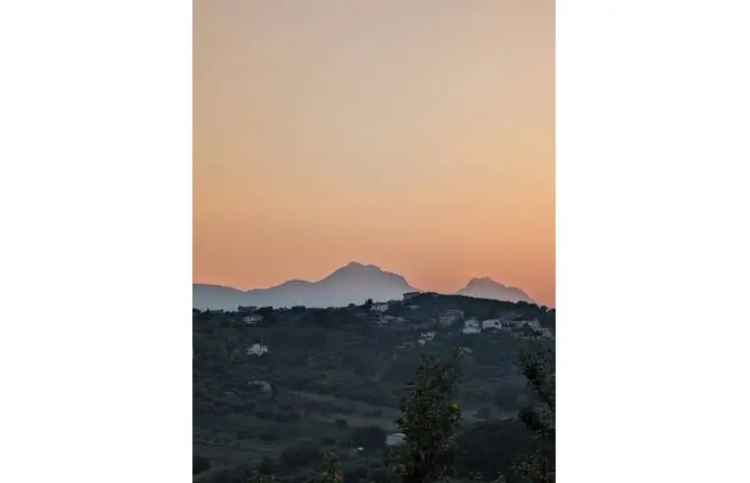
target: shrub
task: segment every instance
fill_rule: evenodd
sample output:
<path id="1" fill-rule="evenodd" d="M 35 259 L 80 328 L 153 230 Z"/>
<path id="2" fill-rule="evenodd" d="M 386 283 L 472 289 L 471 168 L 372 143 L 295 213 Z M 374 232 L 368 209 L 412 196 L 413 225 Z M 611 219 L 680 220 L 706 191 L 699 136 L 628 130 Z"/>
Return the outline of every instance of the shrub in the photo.
<path id="1" fill-rule="evenodd" d="M 477 423 L 470 426 L 458 436 L 454 468 L 458 476 L 468 477 L 472 475 L 481 474 L 484 480 L 494 479 L 498 473 L 512 475 L 514 462 L 533 448 L 533 436 L 520 421 L 514 419 Z"/>
<path id="2" fill-rule="evenodd" d="M 258 472 L 263 475 L 269 475 L 273 473 L 275 466 L 274 461 L 270 457 L 266 456 L 262 460 L 258 467 Z"/>
<path id="3" fill-rule="evenodd" d="M 344 481 L 349 482 L 358 482 L 362 480 L 367 480 L 368 475 L 368 471 L 366 467 L 362 466 L 357 466 L 348 471 L 344 472 Z"/>
<path id="4" fill-rule="evenodd" d="M 321 459 L 322 455 L 319 449 L 313 445 L 306 443 L 292 446 L 284 450 L 281 455 L 281 462 L 286 466 L 294 469 L 310 465 L 314 463 L 318 463 Z"/>
<path id="5" fill-rule="evenodd" d="M 334 452 L 328 451 L 323 456 L 323 462 L 320 471 L 320 475 L 316 482 L 321 483 L 344 483 L 344 476 L 342 472 L 342 469 L 337 456 Z M 347 481 L 350 481 L 347 477 Z"/>

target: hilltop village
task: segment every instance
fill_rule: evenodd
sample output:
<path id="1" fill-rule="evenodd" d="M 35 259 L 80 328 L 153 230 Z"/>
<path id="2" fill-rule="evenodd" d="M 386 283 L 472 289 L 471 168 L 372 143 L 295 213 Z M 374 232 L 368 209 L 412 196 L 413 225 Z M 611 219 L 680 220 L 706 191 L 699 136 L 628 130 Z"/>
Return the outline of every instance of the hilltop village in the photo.
<path id="1" fill-rule="evenodd" d="M 516 416 L 529 397 L 526 383 L 517 366 L 518 354 L 524 345 L 540 340 L 555 341 L 555 310 L 525 302 L 514 303 L 455 295 L 409 292 L 400 299 L 329 308 L 239 306 L 236 310 L 193 310 L 194 388 L 194 450 L 208 468 L 196 475 L 196 481 L 221 481 L 227 474 L 263 464 L 274 466 L 276 476 L 291 481 L 305 481 L 317 466 L 321 450 L 334 449 L 344 457 L 344 470 L 377 482 L 384 450 L 404 443 L 396 424 L 403 387 L 413 376 L 422 354 L 445 356 L 459 348 L 463 353 L 460 399 L 467 436 L 492 426 L 494 434 L 511 434 L 514 442 L 532 440 Z M 474 468 L 480 471 L 509 471 L 511 452 L 508 461 L 495 458 Z M 513 445 L 513 452 L 526 449 L 525 443 Z M 464 442 L 469 448 L 480 440 L 472 439 Z M 359 481 L 359 477 L 348 475 L 347 481 Z"/>
<path id="2" fill-rule="evenodd" d="M 536 305 L 520 302 L 512 304 L 504 302 L 481 299 L 463 300 L 473 298 L 458 296 L 447 296 L 434 293 L 408 292 L 403 295 L 403 299 L 384 302 L 367 302 L 361 306 L 351 305 L 345 309 L 364 323 L 399 331 L 419 331 L 415 340 L 405 342 L 398 347 L 406 349 L 433 341 L 439 332 L 460 330 L 463 335 L 472 335 L 505 333 L 514 337 L 524 339 L 539 337 L 554 339 L 554 312 L 542 307 L 537 310 L 530 309 Z M 237 313 L 242 323 L 251 326 L 261 326 L 288 314 L 297 314 L 309 311 L 324 311 L 337 309 L 308 309 L 303 306 L 286 307 L 275 309 L 271 307 L 238 306 Z M 470 314 L 473 305 L 498 303 L 495 317 L 481 320 L 473 316 L 468 316 L 464 310 L 455 308 L 440 309 L 441 303 L 436 305 L 436 301 L 445 302 L 445 298 L 456 301 L 456 305 L 468 305 Z M 269 347 L 257 341 L 247 349 L 247 355 L 263 356 L 269 352 Z M 231 314 L 231 312 L 217 311 L 224 314 Z"/>

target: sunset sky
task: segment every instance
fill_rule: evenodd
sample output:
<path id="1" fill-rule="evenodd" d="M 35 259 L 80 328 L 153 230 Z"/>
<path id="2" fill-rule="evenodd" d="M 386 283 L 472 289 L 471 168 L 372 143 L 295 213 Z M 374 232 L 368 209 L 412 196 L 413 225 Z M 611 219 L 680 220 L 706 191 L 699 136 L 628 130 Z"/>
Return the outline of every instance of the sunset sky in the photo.
<path id="1" fill-rule="evenodd" d="M 554 135 L 554 0 L 424 1 L 301 1 L 197 0 L 195 9 L 194 106 L 194 281 L 245 288 L 268 287 L 292 278 L 317 280 L 353 259 L 399 273 L 419 289 L 452 292 L 464 286 L 471 277 L 486 276 L 524 289 L 532 298 L 549 305 L 555 304 Z"/>

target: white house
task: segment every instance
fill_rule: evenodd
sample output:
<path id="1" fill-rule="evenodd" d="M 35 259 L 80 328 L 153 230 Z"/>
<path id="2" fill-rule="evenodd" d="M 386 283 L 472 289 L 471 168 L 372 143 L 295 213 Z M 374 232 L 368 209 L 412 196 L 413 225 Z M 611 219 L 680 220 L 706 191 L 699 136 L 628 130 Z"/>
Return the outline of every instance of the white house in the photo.
<path id="1" fill-rule="evenodd" d="M 541 332 L 542 328 L 539 321 L 537 320 L 529 320 L 531 321 L 527 321 L 527 325 L 529 325 L 532 329 L 539 330 L 540 330 Z"/>
<path id="2" fill-rule="evenodd" d="M 541 326 L 538 320 L 518 320 L 512 322 L 514 327 L 519 328 L 523 328 L 521 327 L 527 326 L 532 329 L 537 330 L 541 330 Z"/>
<path id="3" fill-rule="evenodd" d="M 489 319 L 482 321 L 481 325 L 483 330 L 492 330 L 494 329 L 499 330 L 503 328 L 503 322 L 499 319 Z"/>
<path id="4" fill-rule="evenodd" d="M 259 314 L 250 314 L 252 315 L 247 315 L 243 317 L 243 322 L 244 322 L 249 325 L 255 325 L 259 322 L 263 320 L 263 316 Z"/>
<path id="5" fill-rule="evenodd" d="M 269 349 L 267 345 L 263 345 L 259 343 L 256 343 L 247 349 L 247 354 L 248 356 L 252 355 L 260 357 L 269 352 Z"/>
<path id="6" fill-rule="evenodd" d="M 253 387 L 259 391 L 263 393 L 272 393 L 272 387 L 270 383 L 266 381 L 260 380 L 252 380 L 248 382 L 249 386 Z"/>
<path id="7" fill-rule="evenodd" d="M 469 319 L 464 321 L 464 326 L 462 332 L 467 335 L 474 334 L 479 334 L 482 330 L 479 322 L 475 319 Z"/>
<path id="8" fill-rule="evenodd" d="M 463 318 L 464 314 L 463 311 L 455 309 L 449 309 L 439 315 L 438 321 L 441 327 L 449 327 L 459 320 Z"/>
<path id="9" fill-rule="evenodd" d="M 419 338 L 417 341 L 420 345 L 424 345 L 428 342 L 430 342 L 434 340 L 436 333 L 433 331 L 427 331 L 429 332 L 424 332 L 420 334 Z"/>
<path id="10" fill-rule="evenodd" d="M 382 315 L 379 319 L 377 323 L 380 325 L 385 325 L 393 323 L 399 323 L 406 322 L 406 319 L 400 316 Z"/>
<path id="11" fill-rule="evenodd" d="M 540 328 L 541 335 L 546 338 L 552 338 L 554 337 L 550 329 L 545 327 L 541 329 Z"/>
<path id="12" fill-rule="evenodd" d="M 395 447 L 402 446 L 406 441 L 406 434 L 399 432 L 397 433 L 393 433 L 386 436 L 386 440 L 385 442 L 386 446 L 391 447 Z"/>
<path id="13" fill-rule="evenodd" d="M 381 312 L 385 312 L 389 309 L 389 304 L 387 303 L 373 303 L 370 308 L 372 311 Z"/>

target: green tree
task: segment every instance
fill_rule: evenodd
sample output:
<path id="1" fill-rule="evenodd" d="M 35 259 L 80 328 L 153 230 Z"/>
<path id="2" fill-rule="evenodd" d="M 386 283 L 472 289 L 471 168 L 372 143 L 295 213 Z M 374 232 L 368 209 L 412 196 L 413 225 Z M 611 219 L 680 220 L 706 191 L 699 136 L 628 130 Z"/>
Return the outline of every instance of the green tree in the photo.
<path id="1" fill-rule="evenodd" d="M 266 456 L 262 460 L 258 467 L 258 472 L 262 475 L 269 475 L 273 474 L 274 469 L 275 465 L 273 461 L 270 457 Z"/>
<path id="2" fill-rule="evenodd" d="M 521 411 L 521 420 L 533 431 L 545 439 L 554 439 L 555 433 L 555 359 L 554 346 L 548 343 L 537 342 L 537 344 L 522 351 L 519 358 L 520 366 L 534 397 L 531 403 Z"/>
<path id="3" fill-rule="evenodd" d="M 401 402 L 401 415 L 397 422 L 400 429 L 406 436 L 406 443 L 401 448 L 398 460 L 398 471 L 404 483 L 425 483 L 437 481 L 445 477 L 449 469 L 455 437 L 461 421 L 461 410 L 455 398 L 458 381 L 460 377 L 460 351 L 456 351 L 453 357 L 446 361 L 441 361 L 432 356 L 423 356 L 420 364 L 417 369 L 414 382 L 407 383 L 406 392 Z"/>
<path id="4" fill-rule="evenodd" d="M 343 483 L 343 471 L 339 462 L 337 455 L 331 451 L 324 452 L 320 475 L 317 483 Z"/>
<path id="5" fill-rule="evenodd" d="M 281 464 L 290 469 L 296 469 L 319 463 L 323 455 L 322 456 L 321 450 L 311 443 L 302 443 L 293 445 L 287 448 L 281 453 L 280 460 Z"/>
<path id="6" fill-rule="evenodd" d="M 519 418 L 536 436 L 539 442 L 538 449 L 532 454 L 522 460 L 517 466 L 518 471 L 531 481 L 542 483 L 551 483 L 555 481 L 555 359 L 554 342 L 544 341 L 540 339 L 534 344 L 522 351 L 519 358 L 519 364 L 522 372 L 526 378 L 533 397 L 529 405 L 520 411 Z"/>

